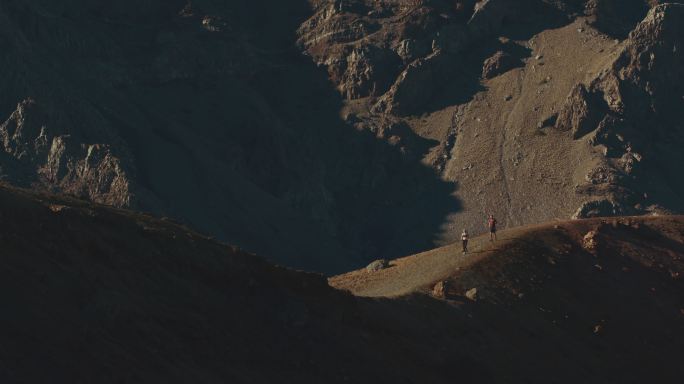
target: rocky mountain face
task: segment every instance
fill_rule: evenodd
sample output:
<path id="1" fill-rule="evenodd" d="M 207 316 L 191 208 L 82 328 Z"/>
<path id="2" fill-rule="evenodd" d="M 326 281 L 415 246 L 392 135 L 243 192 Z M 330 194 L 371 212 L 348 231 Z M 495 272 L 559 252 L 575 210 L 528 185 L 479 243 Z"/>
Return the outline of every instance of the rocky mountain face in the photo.
<path id="1" fill-rule="evenodd" d="M 575 140 L 588 135 L 590 144 L 600 149 L 605 156 L 602 166 L 588 178 L 589 184 L 580 187 L 582 193 L 595 196 L 607 196 L 603 200 L 593 201 L 579 210 L 577 215 L 596 214 L 591 211 L 597 207 L 599 214 L 628 214 L 661 209 L 681 210 L 684 185 L 677 175 L 684 158 L 679 148 L 684 144 L 684 133 L 681 122 L 684 117 L 682 107 L 684 79 L 680 71 L 684 58 L 677 50 L 684 32 L 681 22 L 684 18 L 684 4 L 666 4 L 652 9 L 644 20 L 632 31 L 615 61 L 590 82 L 588 89 L 579 84 L 560 111 L 555 127 L 572 130 Z"/>
<path id="2" fill-rule="evenodd" d="M 0 133 L 4 146 L 2 154 L 3 176 L 16 183 L 57 190 L 67 193 L 88 198 L 102 203 L 117 206 L 130 206 L 131 200 L 130 180 L 119 157 L 113 154 L 109 144 L 85 144 L 73 140 L 69 134 L 63 134 L 47 129 L 50 121 L 46 111 L 33 99 L 29 98 L 19 103 L 16 110 L 10 115 L 9 119 L 0 126 Z"/>
<path id="3" fill-rule="evenodd" d="M 446 218 L 441 239 L 446 243 L 456 238 L 462 226 L 480 228 L 486 212 L 493 212 L 508 226 L 544 221 L 554 218 L 681 211 L 683 192 L 672 172 L 682 160 L 677 154 L 682 139 L 680 55 L 676 47 L 680 40 L 681 4 L 671 3 L 659 5 L 657 1 L 475 1 L 421 1 L 410 5 L 400 2 L 329 1 L 317 3 L 316 14 L 301 26 L 299 44 L 314 61 L 328 70 L 330 79 L 347 102 L 348 117 L 358 128 L 373 131 L 379 138 L 409 148 L 393 125 L 406 125 L 414 133 L 437 141 L 422 160 L 459 188 L 455 194 L 464 204 Z M 647 63 L 655 56 L 662 67 Z"/>
<path id="4" fill-rule="evenodd" d="M 198 229 L 291 266 L 325 271 L 340 270 L 363 263 L 374 253 L 402 254 L 429 245 L 446 211 L 459 205 L 448 192 L 452 187 L 419 162 L 420 153 L 406 153 L 377 140 L 372 134 L 355 130 L 340 118 L 341 99 L 330 89 L 327 76 L 296 49 L 296 29 L 311 11 L 305 0 L 285 5 L 276 1 L 263 8 L 246 1 L 220 5 L 210 1 L 157 1 L 135 2 L 73 1 L 65 3 L 37 0 L 3 2 L 0 6 L 4 92 L 0 97 L 3 178 L 17 185 L 71 194 L 94 201 L 174 217 Z M 425 218 L 417 224 L 410 221 L 420 211 Z M 427 148 L 427 141 L 415 137 L 416 144 Z M 423 202 L 418 197 L 433 197 Z"/>
<path id="5" fill-rule="evenodd" d="M 321 0 L 267 3 L 160 0 L 107 2 L 96 0 L 8 0 L 0 4 L 0 58 L 4 91 L 0 96 L 1 177 L 16 185 L 71 194 L 105 204 L 148 211 L 180 219 L 198 229 L 291 266 L 330 272 L 363 265 L 370 259 L 399 257 L 452 240 L 461 226 L 481 228 L 483 212 L 494 211 L 504 225 L 524 224 L 563 216 L 680 211 L 682 186 L 672 175 L 681 160 L 675 149 L 681 140 L 681 55 L 678 50 L 682 6 L 674 4 L 657 5 L 642 1 L 578 0 L 393 1 Z M 559 57 L 573 43 L 587 56 Z"/>
<path id="6" fill-rule="evenodd" d="M 379 98 L 371 104 L 374 112 L 401 115 L 421 112 L 439 87 L 451 77 L 458 75 L 457 67 L 462 53 L 483 38 L 494 34 L 500 30 L 505 18 L 518 16 L 522 13 L 513 3 L 498 1 L 454 1 L 380 2 L 360 1 L 320 1 L 315 15 L 299 28 L 299 44 L 317 64 L 326 66 L 331 79 L 337 86 L 338 91 L 349 100 L 372 96 Z"/>

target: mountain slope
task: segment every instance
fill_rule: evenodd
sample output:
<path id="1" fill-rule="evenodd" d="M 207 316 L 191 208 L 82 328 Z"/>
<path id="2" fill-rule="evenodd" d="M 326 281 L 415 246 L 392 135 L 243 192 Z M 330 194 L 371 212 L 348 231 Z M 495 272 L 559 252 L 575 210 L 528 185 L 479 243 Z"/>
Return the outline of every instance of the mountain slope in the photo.
<path id="1" fill-rule="evenodd" d="M 361 296 L 384 297 L 401 297 L 414 294 L 433 294 L 456 306 L 465 306 L 479 322 L 487 324 L 504 345 L 520 335 L 527 340 L 517 342 L 519 353 L 527 354 L 530 340 L 552 342 L 554 352 L 541 347 L 529 353 L 557 353 L 572 361 L 581 382 L 677 382 L 683 372 L 679 361 L 684 340 L 684 217 L 668 217 L 590 219 L 516 228 L 500 232 L 498 241 L 492 243 L 484 236 L 474 239 L 469 246 L 471 253 L 462 255 L 457 244 L 389 262 L 389 268 L 374 272 L 361 270 L 330 278 L 331 285 Z M 550 382 L 561 382 L 565 380 L 553 374 L 546 379 Z M 469 305 L 466 296 L 474 293 L 476 302 Z"/>
<path id="2" fill-rule="evenodd" d="M 487 273 L 484 266 L 495 266 L 493 273 L 500 269 L 504 270 L 516 263 L 546 263 L 551 270 L 559 262 L 558 257 L 583 259 L 600 266 L 602 259 L 596 255 L 605 252 L 608 259 L 616 258 L 625 263 L 641 263 L 640 268 L 652 269 L 665 276 L 669 276 L 675 281 L 679 281 L 679 274 L 683 260 L 682 216 L 667 216 L 663 217 L 636 217 L 604 218 L 564 221 L 508 229 L 499 232 L 497 241 L 491 242 L 488 235 L 483 235 L 470 240 L 469 253 L 463 256 L 460 245 L 456 243 L 426 252 L 390 261 L 390 267 L 370 274 L 365 269 L 351 272 L 330 278 L 331 285 L 364 296 L 385 296 L 394 297 L 419 292 L 428 293 L 436 283 L 452 277 L 457 281 L 463 273 L 472 273 L 475 268 L 481 273 Z M 586 249 L 584 238 L 587 233 L 592 233 L 592 237 L 604 249 Z M 526 272 L 518 276 L 511 274 L 512 278 L 525 280 Z"/>
<path id="3" fill-rule="evenodd" d="M 469 377 L 480 369 L 469 365 L 453 347 L 443 361 L 423 352 L 438 341 L 437 335 L 421 338 L 410 334 L 433 324 L 420 322 L 427 315 L 405 303 L 378 303 L 359 300 L 330 288 L 322 276 L 280 269 L 238 249 L 217 243 L 169 221 L 64 198 L 29 193 L 2 186 L 0 190 L 0 234 L 4 248 L 0 260 L 1 289 L 5 313 L 0 319 L 0 379 L 3 383 L 50 382 L 186 382 L 209 383 L 221 382 L 256 383 L 279 381 L 292 382 L 377 382 L 382 380 L 448 382 L 458 376 L 446 372 L 447 367 L 461 367 L 458 377 Z M 405 312 L 404 325 L 384 327 L 385 316 Z"/>
<path id="4" fill-rule="evenodd" d="M 395 299 L 358 298 L 329 287 L 322 276 L 275 268 L 257 257 L 215 242 L 166 220 L 69 199 L 31 193 L 2 186 L 0 190 L 0 237 L 4 246 L 0 262 L 0 284 L 5 313 L 0 319 L 0 379 L 3 383 L 48 382 L 237 382 L 375 383 L 384 381 L 451 383 L 455 381 L 533 383 L 677 382 L 681 376 L 680 353 L 683 340 L 681 281 L 670 274 L 682 271 L 682 218 L 629 219 L 631 226 L 607 224 L 598 229 L 598 260 L 579 249 L 572 237 L 600 224 L 598 220 L 502 232 L 502 250 L 458 271 L 446 302 L 419 293 Z M 481 300 L 474 302 L 459 299 L 459 284 L 479 289 Z M 418 264 L 431 261 L 429 254 L 415 257 Z"/>

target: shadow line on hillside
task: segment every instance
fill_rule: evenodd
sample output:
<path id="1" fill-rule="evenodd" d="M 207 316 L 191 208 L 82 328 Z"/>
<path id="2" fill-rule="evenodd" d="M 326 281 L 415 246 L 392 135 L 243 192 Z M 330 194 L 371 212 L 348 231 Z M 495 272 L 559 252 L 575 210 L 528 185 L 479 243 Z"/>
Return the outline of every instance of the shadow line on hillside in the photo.
<path id="1" fill-rule="evenodd" d="M 440 227 L 448 215 L 461 209 L 461 204 L 455 196 L 456 185 L 442 180 L 434 170 L 421 163 L 422 155 L 435 144 L 420 137 L 408 129 L 402 129 L 402 138 L 414 153 L 410 153 L 379 138 L 367 130 L 357 130 L 342 121 L 338 114 L 343 101 L 328 81 L 327 73 L 304 58 L 293 59 L 297 64 L 290 66 L 288 70 L 263 74 L 252 83 L 257 88 L 265 90 L 272 84 L 278 84 L 293 92 L 266 96 L 278 115 L 289 119 L 287 125 L 293 134 L 306 139 L 307 146 L 316 148 L 322 157 L 314 159 L 326 175 L 325 186 L 334 197 L 336 223 L 340 241 L 352 255 L 351 267 L 359 267 L 374 259 L 392 259 L 434 247 Z"/>
<path id="2" fill-rule="evenodd" d="M 23 21 L 25 38 L 38 50 L 47 47 L 60 51 L 48 67 L 37 66 L 46 73 L 32 72 L 24 93 L 37 94 L 57 89 L 68 98 L 49 100 L 81 124 L 67 126 L 67 133 L 87 136 L 81 141 L 111 145 L 115 154 L 132 164 L 127 175 L 142 209 L 177 218 L 196 229 L 288 267 L 334 273 L 355 268 L 377 258 L 394 258 L 432 247 L 446 216 L 462 208 L 455 195 L 456 185 L 443 180 L 419 160 L 435 143 L 406 131 L 409 153 L 367 131 L 357 131 L 338 116 L 343 102 L 325 72 L 295 47 L 297 27 L 311 14 L 309 1 L 239 2 L 192 1 L 191 11 L 178 13 L 187 2 L 147 2 L 139 8 L 126 6 L 130 1 L 102 8 L 87 24 L 72 21 L 92 10 L 71 4 L 28 2 L 11 15 Z M 111 22 L 115 15 L 128 22 L 141 15 L 153 18 L 130 27 Z M 207 29 L 209 20 L 218 24 Z"/>
<path id="3" fill-rule="evenodd" d="M 375 259 L 393 259 L 434 247 L 447 216 L 461 209 L 461 204 L 455 196 L 457 184 L 441 180 L 439 174 L 421 162 L 422 158 L 437 142 L 417 136 L 409 127 L 398 126 L 403 145 L 395 145 L 367 130 L 358 130 L 343 121 L 339 114 L 344 101 L 330 81 L 326 70 L 299 53 L 292 46 L 292 51 L 280 58 L 289 65 L 274 68 L 251 79 L 250 85 L 265 98 L 275 115 L 279 117 L 289 136 L 315 153 L 309 158 L 320 172 L 325 174 L 323 187 L 331 194 L 334 200 L 328 213 L 335 226 L 335 236 L 349 255 L 349 269 L 358 268 Z M 283 92 L 272 92 L 274 84 Z"/>

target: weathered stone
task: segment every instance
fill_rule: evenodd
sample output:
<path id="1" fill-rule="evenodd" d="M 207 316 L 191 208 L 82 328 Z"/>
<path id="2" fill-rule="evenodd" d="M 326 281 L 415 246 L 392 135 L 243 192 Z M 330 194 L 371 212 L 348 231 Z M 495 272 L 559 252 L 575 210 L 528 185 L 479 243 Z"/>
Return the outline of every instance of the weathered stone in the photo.
<path id="1" fill-rule="evenodd" d="M 404 115 L 419 111 L 454 73 L 454 69 L 463 50 L 485 37 L 490 36 L 500 30 L 506 16 L 512 20 L 519 10 L 506 0 L 469 1 L 456 1 L 449 6 L 439 2 L 427 1 L 411 2 L 397 6 L 383 2 L 352 2 L 344 6 L 321 1 L 312 17 L 302 24 L 298 31 L 298 45 L 319 64 L 326 67 L 331 79 L 342 95 L 348 99 L 356 99 L 368 96 L 378 96 L 388 91 L 374 107 L 374 112 Z M 397 9 L 406 12 L 405 17 L 389 22 L 388 18 L 396 15 Z"/>
<path id="2" fill-rule="evenodd" d="M 421 57 L 423 57 L 429 54 L 432 48 L 421 40 L 409 39 L 405 39 L 400 42 L 395 48 L 397 55 L 401 58 L 403 62 L 407 64 Z"/>
<path id="3" fill-rule="evenodd" d="M 478 292 L 477 288 L 473 288 L 467 291 L 466 291 L 465 295 L 469 300 L 473 301 L 477 301 L 478 299 Z"/>
<path id="4" fill-rule="evenodd" d="M 369 272 L 376 272 L 380 270 L 385 269 L 390 266 L 388 261 L 384 259 L 381 259 L 379 260 L 374 261 L 367 266 L 366 269 Z"/>
<path id="5" fill-rule="evenodd" d="M 592 25 L 605 33 L 616 36 L 624 36 L 636 26 L 645 16 L 649 10 L 648 1 L 601 0 L 587 0 L 585 7 L 585 13 L 593 17 L 590 20 Z"/>
<path id="6" fill-rule="evenodd" d="M 132 195 L 130 191 L 130 180 L 119 159 L 113 152 L 110 145 L 73 143 L 69 134 L 59 134 L 59 128 L 53 130 L 49 123 L 57 124 L 41 104 L 32 99 L 26 99 L 20 103 L 7 121 L 0 125 L 0 136 L 4 145 L 4 150 L 7 156 L 4 162 L 2 172 L 13 179 L 16 184 L 35 187 L 40 186 L 49 190 L 58 190 L 94 201 L 120 207 L 130 207 L 132 202 Z"/>
<path id="7" fill-rule="evenodd" d="M 367 96 L 380 95 L 384 93 L 392 83 L 399 61 L 391 50 L 384 50 L 371 46 L 355 49 L 346 57 L 346 69 L 340 80 L 339 88 L 341 93 L 348 99 L 355 99 Z"/>
<path id="8" fill-rule="evenodd" d="M 448 294 L 449 286 L 449 282 L 446 280 L 439 282 L 435 284 L 431 292 L 434 297 L 443 299 L 447 298 Z"/>
<path id="9" fill-rule="evenodd" d="M 520 60 L 516 59 L 511 55 L 502 51 L 498 51 L 492 56 L 485 60 L 483 64 L 482 77 L 485 79 L 489 79 L 499 75 L 508 71 L 520 65 L 521 64 Z"/>
<path id="10" fill-rule="evenodd" d="M 603 113 L 605 109 L 601 104 L 600 98 L 590 93 L 583 84 L 576 85 L 568 96 L 562 108 L 559 113 L 555 123 L 556 128 L 563 131 L 571 131 L 573 139 L 578 139 L 597 128 L 599 123 L 603 117 Z"/>
<path id="11" fill-rule="evenodd" d="M 615 171 L 611 168 L 606 166 L 600 166 L 591 169 L 585 176 L 585 180 L 590 183 L 595 185 L 599 184 L 603 184 L 612 183 L 616 181 Z"/>
<path id="12" fill-rule="evenodd" d="M 598 233 L 593 230 L 588 232 L 583 236 L 582 243 L 583 248 L 584 248 L 589 251 L 594 252 L 598 246 L 598 238 L 597 240 Z"/>
<path id="13" fill-rule="evenodd" d="M 611 201 L 606 199 L 596 200 L 583 203 L 581 207 L 576 210 L 575 214 L 571 217 L 574 219 L 597 217 L 614 216 L 621 213 L 621 209 L 618 205 Z"/>
<path id="14" fill-rule="evenodd" d="M 417 111 L 429 101 L 436 88 L 439 87 L 439 74 L 442 73 L 442 67 L 448 62 L 448 58 L 439 52 L 437 52 L 424 59 L 420 59 L 412 63 L 403 71 L 387 93 L 375 104 L 374 111 L 394 114 L 399 115 L 406 115 Z"/>

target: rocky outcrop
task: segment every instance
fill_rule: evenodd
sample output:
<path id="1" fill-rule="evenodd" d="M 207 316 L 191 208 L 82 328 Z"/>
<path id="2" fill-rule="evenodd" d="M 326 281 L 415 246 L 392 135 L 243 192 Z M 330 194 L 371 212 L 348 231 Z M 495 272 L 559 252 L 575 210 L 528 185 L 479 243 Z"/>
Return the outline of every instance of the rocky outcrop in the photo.
<path id="1" fill-rule="evenodd" d="M 570 131 L 574 139 L 578 139 L 597 128 L 599 122 L 603 117 L 604 109 L 602 105 L 602 101 L 596 94 L 589 92 L 583 84 L 578 84 L 571 92 L 559 113 L 555 123 L 555 128 L 565 131 Z"/>
<path id="2" fill-rule="evenodd" d="M 514 68 L 522 64 L 521 62 L 510 54 L 502 51 L 497 51 L 494 55 L 485 60 L 482 71 L 482 78 L 487 79 L 493 78 Z"/>
<path id="3" fill-rule="evenodd" d="M 371 272 L 376 272 L 389 267 L 389 263 L 388 261 L 384 259 L 380 259 L 372 262 L 366 267 L 366 271 Z"/>
<path id="4" fill-rule="evenodd" d="M 683 81 L 678 69 L 684 60 L 677 46 L 682 32 L 681 21 L 684 16 L 684 6 L 680 4 L 666 4 L 653 8 L 645 19 L 631 33 L 619 57 L 608 71 L 604 72 L 592 82 L 590 92 L 600 93 L 609 108 L 608 113 L 618 117 L 608 124 L 616 127 L 620 122 L 625 130 L 647 120 L 659 123 L 652 129 L 663 130 L 668 125 L 677 125 L 675 118 L 681 114 L 678 104 L 672 96 L 676 94 Z M 628 134 L 637 134 L 646 130 L 642 128 Z"/>
<path id="5" fill-rule="evenodd" d="M 381 49 L 374 46 L 366 46 L 364 47 L 352 49 L 351 53 L 346 57 L 346 67 L 344 72 L 339 80 L 339 91 L 348 99 L 356 99 L 368 96 L 377 96 L 383 94 L 389 87 L 394 79 L 392 75 L 396 72 L 399 62 L 397 55 L 394 51 L 387 49 Z"/>
<path id="6" fill-rule="evenodd" d="M 4 147 L 3 173 L 5 177 L 22 186 L 37 186 L 50 190 L 60 191 L 97 202 L 120 207 L 131 207 L 134 202 L 130 187 L 131 181 L 120 159 L 114 154 L 110 144 L 84 144 L 74 140 L 70 135 L 65 133 L 59 134 L 60 130 L 51 126 L 55 121 L 39 103 L 32 99 L 27 99 L 18 104 L 17 108 L 0 127 L 0 134 Z"/>
<path id="7" fill-rule="evenodd" d="M 582 239 L 582 243 L 581 244 L 584 249 L 590 252 L 595 252 L 597 247 L 599 243 L 598 238 L 598 232 L 595 230 L 591 230 L 584 235 Z"/>
<path id="8" fill-rule="evenodd" d="M 381 113 L 388 113 L 402 116 L 417 113 L 424 108 L 426 104 L 430 102 L 435 94 L 441 90 L 452 79 L 456 76 L 460 60 L 459 54 L 472 43 L 482 37 L 493 29 L 488 23 L 486 28 L 481 26 L 479 23 L 469 24 L 460 28 L 452 28 L 441 31 L 440 38 L 433 40 L 433 52 L 424 58 L 418 59 L 411 63 L 403 70 L 387 93 L 380 98 L 374 107 L 374 111 Z M 514 58 L 510 63 L 505 59 L 504 66 L 514 63 Z"/>
<path id="9" fill-rule="evenodd" d="M 427 41 L 414 39 L 406 39 L 401 41 L 396 45 L 395 50 L 397 54 L 401 58 L 403 65 L 408 65 L 416 60 L 426 56 L 432 51 L 431 45 Z"/>
<path id="10" fill-rule="evenodd" d="M 600 200 L 597 200 L 586 202 L 580 207 L 572 217 L 574 219 L 578 219 L 596 217 L 601 217 L 616 216 L 623 213 L 621 207 L 614 202 L 607 199 Z"/>
<path id="11" fill-rule="evenodd" d="M 470 300 L 473 301 L 477 301 L 479 297 L 478 294 L 478 289 L 476 288 L 471 288 L 465 292 L 465 297 Z"/>
<path id="12" fill-rule="evenodd" d="M 404 115 L 418 112 L 453 75 L 459 64 L 459 53 L 483 37 L 494 34 L 499 29 L 506 18 L 512 19 L 519 9 L 506 0 L 468 1 L 424 1 L 400 3 L 355 0 L 346 2 L 324 1 L 319 3 L 314 16 L 301 25 L 299 32 L 299 46 L 319 65 L 326 67 L 331 79 L 341 94 L 348 99 L 356 99 L 368 96 L 380 97 L 374 108 L 374 112 Z"/>
<path id="13" fill-rule="evenodd" d="M 684 4 L 664 4 L 652 8 L 646 17 L 630 34 L 619 56 L 608 69 L 597 76 L 587 88 L 578 84 L 559 114 L 557 127 L 571 129 L 576 139 L 594 130 L 588 141 L 597 147 L 605 157 L 604 167 L 612 176 L 611 180 L 605 182 L 608 199 L 588 203 L 578 210 L 577 216 L 609 215 L 631 212 L 660 210 L 662 203 L 674 209 L 683 209 L 681 198 L 684 194 L 684 183 L 676 177 L 678 165 L 684 163 L 684 156 L 679 149 L 684 143 L 684 129 L 681 124 L 684 119 L 684 112 L 679 96 L 684 85 L 680 69 L 684 64 L 684 57 L 679 50 L 680 38 L 683 34 Z"/>
<path id="14" fill-rule="evenodd" d="M 373 109 L 375 113 L 387 113 L 401 116 L 420 112 L 445 85 L 458 74 L 459 67 L 463 66 L 463 53 L 487 37 L 494 36 L 506 25 L 523 25 L 548 21 L 578 11 L 576 1 L 555 1 L 527 0 L 515 2 L 505 0 L 455 1 L 380 2 L 367 0 L 333 1 L 317 1 L 314 15 L 301 25 L 298 31 L 298 44 L 318 65 L 326 67 L 331 80 L 346 99 L 357 99 L 369 96 L 380 97 Z M 487 61 L 483 69 L 483 78 L 490 78 L 521 64 L 517 56 L 501 52 Z"/>
<path id="15" fill-rule="evenodd" d="M 400 58 L 389 46 L 385 40 L 381 38 L 373 44 L 366 43 L 364 38 L 377 32 L 382 27 L 376 19 L 363 13 L 365 6 L 361 1 L 342 2 L 338 1 L 324 1 L 319 4 L 314 15 L 301 25 L 298 30 L 298 46 L 312 57 L 317 64 L 327 68 L 331 81 L 335 84 L 339 92 L 347 99 L 355 99 L 384 93 L 396 75 Z"/>
<path id="16" fill-rule="evenodd" d="M 658 4 L 659 0 L 587 0 L 585 6 L 585 13 L 592 17 L 592 24 L 605 33 L 620 37 L 626 36 L 645 16 L 649 9 L 649 5 L 653 5 Z"/>
<path id="17" fill-rule="evenodd" d="M 444 299 L 448 298 L 449 294 L 449 281 L 447 280 L 443 280 L 445 281 L 440 281 L 435 284 L 432 289 L 431 294 L 434 298 Z"/>
<path id="18" fill-rule="evenodd" d="M 423 59 L 419 59 L 412 63 L 403 71 L 387 93 L 380 98 L 374 107 L 374 111 L 382 113 L 387 113 L 399 115 L 405 115 L 417 112 L 423 107 L 425 103 L 431 96 L 439 85 L 441 75 L 443 72 L 443 67 L 447 65 L 449 61 L 447 57 L 441 52 L 437 52 Z"/>

